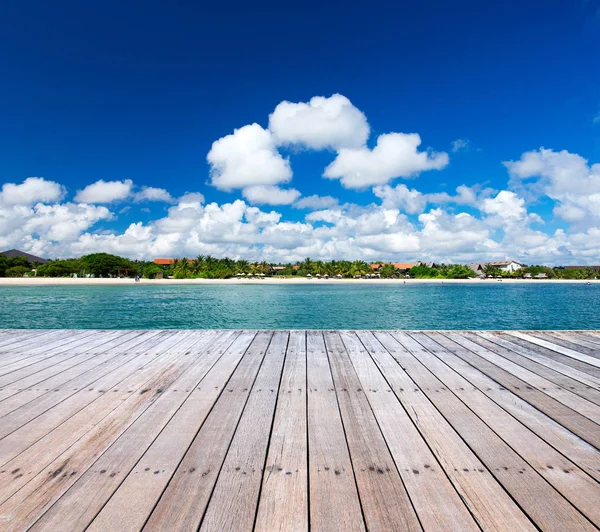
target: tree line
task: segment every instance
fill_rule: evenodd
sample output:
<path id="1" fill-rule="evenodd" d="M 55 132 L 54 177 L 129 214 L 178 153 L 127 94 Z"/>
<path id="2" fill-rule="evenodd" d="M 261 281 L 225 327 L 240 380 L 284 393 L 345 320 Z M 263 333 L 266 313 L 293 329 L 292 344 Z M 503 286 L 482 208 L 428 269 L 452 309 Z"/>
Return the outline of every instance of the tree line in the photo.
<path id="1" fill-rule="evenodd" d="M 171 265 L 159 265 L 149 261 L 139 261 L 105 253 L 95 253 L 76 258 L 52 260 L 45 264 L 29 263 L 25 257 L 6 257 L 0 254 L 0 277 L 21 277 L 34 274 L 41 277 L 69 277 L 73 276 L 114 277 L 120 276 L 129 277 L 139 276 L 150 279 L 158 277 L 181 279 L 205 278 L 210 279 L 227 279 L 241 274 L 289 276 L 341 276 L 345 278 L 362 277 L 375 273 L 370 263 L 360 260 L 351 261 L 337 260 L 326 261 L 307 259 L 294 263 L 274 264 L 227 258 L 218 258 L 208 255 L 200 255 L 194 259 L 176 258 Z M 411 278 L 432 279 L 467 279 L 476 275 L 467 265 L 453 264 L 414 265 L 409 271 L 399 271 L 393 265 L 380 261 L 374 262 L 383 266 L 376 273 L 382 278 L 400 278 L 407 275 Z M 509 278 L 521 277 L 527 273 L 534 277 L 541 273 L 549 278 L 562 279 L 595 279 L 600 273 L 591 268 L 584 268 L 573 270 L 562 267 L 551 268 L 537 265 L 527 266 L 513 273 L 504 272 L 488 264 L 484 270 L 486 276 Z M 276 271 L 272 268 L 276 266 L 280 267 Z"/>

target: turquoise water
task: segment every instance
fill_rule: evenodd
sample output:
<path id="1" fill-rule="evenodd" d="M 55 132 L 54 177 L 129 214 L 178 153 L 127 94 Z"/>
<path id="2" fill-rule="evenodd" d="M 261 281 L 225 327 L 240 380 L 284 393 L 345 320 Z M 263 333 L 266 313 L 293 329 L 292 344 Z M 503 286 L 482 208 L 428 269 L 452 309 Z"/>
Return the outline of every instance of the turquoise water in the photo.
<path id="1" fill-rule="evenodd" d="M 270 285 L 256 285 L 94 286 L 0 287 L 0 328 L 147 329 L 167 328 L 178 329 L 196 328 L 309 329 L 600 329 L 600 285 L 570 284 L 434 284 L 380 285 L 374 284 Z"/>

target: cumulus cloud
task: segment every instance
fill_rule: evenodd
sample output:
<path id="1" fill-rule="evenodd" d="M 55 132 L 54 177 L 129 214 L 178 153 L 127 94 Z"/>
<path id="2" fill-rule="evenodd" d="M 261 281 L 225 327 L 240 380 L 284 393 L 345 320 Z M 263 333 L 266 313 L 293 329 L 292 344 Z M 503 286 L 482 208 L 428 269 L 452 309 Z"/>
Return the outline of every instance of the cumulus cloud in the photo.
<path id="1" fill-rule="evenodd" d="M 160 202 L 173 203 L 174 199 L 168 191 L 162 188 L 151 187 L 143 186 L 139 191 L 134 194 L 133 199 L 135 202 L 152 201 Z"/>
<path id="2" fill-rule="evenodd" d="M 324 177 L 331 179 L 340 179 L 343 186 L 347 188 L 362 188 L 370 186 L 385 184 L 395 178 L 402 177 L 407 178 L 414 177 L 424 171 L 431 170 L 439 170 L 447 166 L 449 159 L 446 153 L 418 151 L 421 141 L 419 134 L 390 133 L 379 136 L 375 148 L 371 150 L 365 147 L 357 149 L 341 149 L 336 158 L 325 170 Z"/>
<path id="3" fill-rule="evenodd" d="M 3 185 L 0 194 L 0 203 L 7 205 L 31 205 L 38 202 L 50 202 L 59 201 L 65 195 L 65 188 L 56 182 L 46 180 L 40 177 L 28 177 L 22 184 L 7 183 Z"/>
<path id="4" fill-rule="evenodd" d="M 484 199 L 482 205 L 482 211 L 488 215 L 497 216 L 506 221 L 513 220 L 513 221 L 522 220 L 525 216 L 527 211 L 525 207 L 525 203 L 524 199 L 517 196 L 514 192 L 503 190 L 498 193 L 495 197 Z"/>
<path id="5" fill-rule="evenodd" d="M 180 205 L 191 204 L 193 205 L 198 204 L 202 204 L 205 200 L 204 195 L 198 192 L 187 192 L 179 198 L 178 202 Z"/>
<path id="6" fill-rule="evenodd" d="M 452 152 L 455 152 L 464 151 L 468 150 L 470 141 L 466 139 L 457 139 L 452 142 Z"/>
<path id="7" fill-rule="evenodd" d="M 101 220 L 108 220 L 112 218 L 112 214 L 106 207 L 83 204 L 66 203 L 60 204 L 50 204 L 38 203 L 32 206 L 23 204 L 7 204 L 0 202 L 0 249 L 15 248 L 43 253 L 50 251 L 54 242 L 68 250 L 68 245 L 78 239 L 83 232 L 89 229 Z"/>
<path id="8" fill-rule="evenodd" d="M 339 94 L 335 94 L 330 97 L 315 96 L 308 102 L 295 103 L 284 101 L 279 103 L 269 118 L 269 127 L 276 142 L 280 145 L 298 145 L 302 147 L 318 150 L 326 149 L 359 148 L 365 144 L 368 138 L 370 129 L 365 115 L 351 103 L 349 99 Z"/>
<path id="9" fill-rule="evenodd" d="M 587 160 L 580 155 L 571 153 L 565 150 L 559 152 L 549 149 L 541 148 L 535 151 L 525 152 L 518 161 L 509 161 L 504 163 L 508 170 L 511 178 L 511 185 L 518 189 L 537 195 L 545 195 L 558 203 L 554 210 L 555 215 L 569 222 L 576 222 L 589 225 L 597 224 L 600 217 L 600 164 L 589 164 Z"/>
<path id="10" fill-rule="evenodd" d="M 454 195 L 445 192 L 435 193 L 423 193 L 415 189 L 410 189 L 404 184 L 400 184 L 394 187 L 387 185 L 373 187 L 373 193 L 382 200 L 382 206 L 389 208 L 398 208 L 409 214 L 417 214 L 423 212 L 428 204 L 440 205 L 443 204 L 453 204 L 459 206 L 467 206 L 478 207 L 484 199 L 493 193 L 492 189 L 483 187 L 479 185 L 475 185 L 471 187 L 464 185 L 458 186 Z"/>
<path id="11" fill-rule="evenodd" d="M 373 193 L 382 200 L 383 205 L 389 208 L 397 208 L 409 214 L 415 214 L 423 212 L 427 204 L 427 200 L 426 195 L 415 189 L 409 189 L 405 184 L 400 184 L 395 187 L 384 185 L 377 186 L 373 188 Z"/>
<path id="12" fill-rule="evenodd" d="M 278 152 L 271 132 L 254 123 L 235 130 L 233 134 L 228 135 L 214 142 L 207 156 L 211 169 L 211 184 L 217 188 L 227 191 L 254 186 L 269 185 L 276 185 L 289 182 L 293 176 L 289 161 Z"/>
<path id="13" fill-rule="evenodd" d="M 307 209 L 312 210 L 325 209 L 333 207 L 338 205 L 338 200 L 331 196 L 326 196 L 312 195 L 310 196 L 304 197 L 294 202 L 293 207 L 300 209 Z"/>
<path id="14" fill-rule="evenodd" d="M 498 245 L 490 239 L 490 231 L 483 221 L 465 213 L 461 213 L 454 215 L 448 213 L 439 208 L 419 215 L 419 221 L 424 225 L 420 235 L 427 256 L 459 257 L 463 260 L 469 260 L 468 257 L 486 255 L 493 251 Z"/>
<path id="15" fill-rule="evenodd" d="M 510 191 L 502 191 L 493 196 L 482 198 L 476 194 L 477 204 L 481 209 L 481 217 L 461 212 L 453 214 L 440 207 L 421 212 L 418 217 L 412 219 L 397 207 L 385 203 L 359 206 L 354 204 L 334 205 L 308 213 L 303 221 L 294 222 L 284 219 L 281 212 L 264 210 L 240 200 L 222 204 L 205 203 L 202 194 L 187 193 L 168 209 L 166 216 L 143 223 L 137 221 L 121 232 L 99 224 L 111 219 L 112 214 L 106 207 L 87 204 L 62 203 L 26 205 L 0 203 L 0 247 L 15 247 L 44 256 L 72 256 L 101 251 L 142 259 L 150 259 L 157 256 L 191 256 L 209 254 L 254 260 L 293 261 L 309 256 L 324 259 L 406 260 L 467 261 L 477 259 L 500 259 L 507 255 L 531 262 L 565 262 L 576 256 L 578 262 L 595 261 L 600 249 L 600 231 L 596 228 L 571 234 L 561 230 L 548 234 L 530 228 L 531 219 L 521 197 Z M 472 199 L 471 193 L 463 191 L 449 197 Z"/>
<path id="16" fill-rule="evenodd" d="M 296 199 L 300 197 L 300 192 L 294 189 L 285 189 L 275 186 L 254 186 L 252 187 L 246 187 L 243 191 L 243 196 L 252 204 L 285 205 L 292 204 Z"/>
<path id="17" fill-rule="evenodd" d="M 108 181 L 100 180 L 86 187 L 78 192 L 73 200 L 79 203 L 87 203 L 96 204 L 109 203 L 117 201 L 124 200 L 130 196 L 134 182 L 128 179 L 123 181 Z"/>

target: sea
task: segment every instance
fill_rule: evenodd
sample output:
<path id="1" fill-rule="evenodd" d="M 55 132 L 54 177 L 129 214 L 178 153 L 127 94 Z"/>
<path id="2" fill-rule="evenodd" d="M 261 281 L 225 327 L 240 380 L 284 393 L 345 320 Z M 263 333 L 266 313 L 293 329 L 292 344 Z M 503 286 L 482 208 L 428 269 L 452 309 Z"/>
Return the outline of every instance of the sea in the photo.
<path id="1" fill-rule="evenodd" d="M 0 286 L 0 329 L 332 329 L 397 329 L 443 330 L 470 329 L 504 330 L 511 329 L 600 329 L 600 284 L 523 283 L 487 283 L 377 284 L 362 284 L 256 285 L 170 285 L 82 286 Z"/>

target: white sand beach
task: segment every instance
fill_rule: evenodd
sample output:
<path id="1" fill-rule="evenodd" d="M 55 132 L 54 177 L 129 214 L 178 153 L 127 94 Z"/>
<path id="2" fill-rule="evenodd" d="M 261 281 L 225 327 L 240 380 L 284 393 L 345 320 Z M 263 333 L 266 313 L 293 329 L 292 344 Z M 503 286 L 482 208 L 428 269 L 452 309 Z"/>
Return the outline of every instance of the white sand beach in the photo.
<path id="1" fill-rule="evenodd" d="M 149 285 L 153 286 L 182 285 L 263 285 L 296 284 L 300 285 L 339 284 L 370 284 L 374 285 L 385 284 L 405 285 L 422 284 L 495 284 L 499 283 L 510 284 L 551 284 L 555 283 L 578 284 L 598 284 L 600 280 L 572 280 L 550 279 L 337 279 L 333 278 L 327 279 L 296 277 L 288 278 L 272 277 L 257 279 L 166 279 L 154 280 L 144 279 L 136 283 L 133 278 L 62 278 L 31 277 L 27 278 L 0 278 L 0 286 L 61 286 L 94 285 Z"/>

